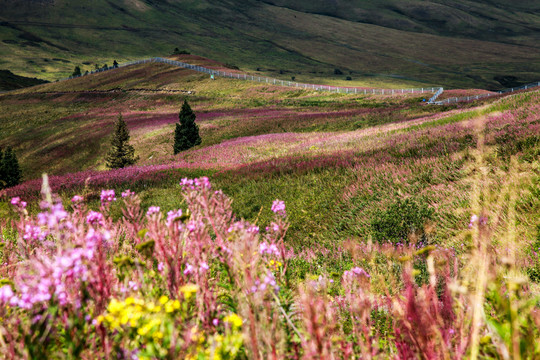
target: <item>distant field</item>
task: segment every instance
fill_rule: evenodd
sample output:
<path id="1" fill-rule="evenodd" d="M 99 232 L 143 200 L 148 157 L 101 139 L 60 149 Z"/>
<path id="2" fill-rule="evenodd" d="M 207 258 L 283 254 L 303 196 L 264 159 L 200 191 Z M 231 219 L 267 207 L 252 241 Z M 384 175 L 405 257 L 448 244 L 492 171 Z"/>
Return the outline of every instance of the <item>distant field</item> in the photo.
<path id="1" fill-rule="evenodd" d="M 293 77 L 302 82 L 321 82 L 335 84 L 353 83 L 407 82 L 424 85 L 443 85 L 447 87 L 497 89 L 540 80 L 539 20 L 533 3 L 521 3 L 517 6 L 456 1 L 451 3 L 410 1 L 406 3 L 387 0 L 383 2 L 348 2 L 324 8 L 323 3 L 297 1 L 292 5 L 277 1 L 233 1 L 220 5 L 209 1 L 190 1 L 149 4 L 138 1 L 126 1 L 117 6 L 106 0 L 95 0 L 88 6 L 86 2 L 59 0 L 53 6 L 46 2 L 0 1 L 4 11 L 0 17 L 0 68 L 6 68 L 26 76 L 55 80 L 69 75 L 78 64 L 85 71 L 98 66 L 145 57 L 169 54 L 176 48 L 216 59 L 247 71 L 289 80 Z"/>

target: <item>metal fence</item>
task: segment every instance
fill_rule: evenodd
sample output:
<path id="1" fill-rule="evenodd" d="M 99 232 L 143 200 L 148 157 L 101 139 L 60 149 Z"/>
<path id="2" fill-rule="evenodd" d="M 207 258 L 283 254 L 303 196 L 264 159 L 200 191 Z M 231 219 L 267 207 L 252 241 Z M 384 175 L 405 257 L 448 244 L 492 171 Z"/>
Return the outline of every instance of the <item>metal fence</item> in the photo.
<path id="1" fill-rule="evenodd" d="M 228 72 L 211 69 L 178 61 L 158 57 L 134 61 L 121 64 L 117 67 L 123 67 L 140 64 L 153 63 L 162 63 L 205 73 L 216 76 L 242 80 L 254 81 L 268 84 L 285 86 L 308 89 L 319 91 L 326 91 L 339 93 L 356 94 L 375 94 L 382 95 L 405 94 L 411 93 L 415 94 L 432 93 L 438 91 L 442 93 L 443 89 L 439 87 L 401 89 L 371 89 L 352 87 L 342 87 L 323 85 L 308 84 L 270 78 L 245 74 Z M 98 69 L 78 76 L 72 76 L 61 80 L 66 80 L 114 69 L 115 67 Z"/>
<path id="2" fill-rule="evenodd" d="M 510 88 L 499 91 L 494 93 L 490 93 L 463 97 L 456 97 L 432 102 L 435 104 L 440 105 L 477 100 L 481 99 L 500 95 L 529 89 L 533 88 L 540 87 L 540 82 L 536 82 L 518 87 Z"/>
<path id="3" fill-rule="evenodd" d="M 356 94 L 373 94 L 382 95 L 405 94 L 412 94 L 435 93 L 428 101 L 429 104 L 434 104 L 441 105 L 476 100 L 499 95 L 533 88 L 540 87 L 540 82 L 528 84 L 523 86 L 507 89 L 494 93 L 485 94 L 463 97 L 457 97 L 446 99 L 441 101 L 437 101 L 438 98 L 444 91 L 443 87 L 414 88 L 404 89 L 384 89 L 348 87 L 342 87 L 323 85 L 308 84 L 271 78 L 238 73 L 234 73 L 211 69 L 200 66 L 159 57 L 133 61 L 121 64 L 116 67 L 108 67 L 99 69 L 77 76 L 72 76 L 61 80 L 66 80 L 128 66 L 149 63 L 162 63 L 171 65 L 217 76 L 235 79 L 260 82 L 270 84 L 315 90 L 316 91 L 326 91 L 339 93 Z"/>

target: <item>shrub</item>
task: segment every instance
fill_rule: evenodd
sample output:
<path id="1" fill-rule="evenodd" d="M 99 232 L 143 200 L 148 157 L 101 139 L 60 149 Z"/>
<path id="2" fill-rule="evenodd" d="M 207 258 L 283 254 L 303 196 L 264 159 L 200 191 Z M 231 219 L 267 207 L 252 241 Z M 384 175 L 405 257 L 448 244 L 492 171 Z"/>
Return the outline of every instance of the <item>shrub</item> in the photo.
<path id="1" fill-rule="evenodd" d="M 409 235 L 415 235 L 421 243 L 427 241 L 424 227 L 428 221 L 433 219 L 434 210 L 424 203 L 418 203 L 412 199 L 408 198 L 404 200 L 399 199 L 385 210 L 378 210 L 374 215 L 371 225 L 373 239 L 379 242 L 384 242 L 389 241 L 395 244 L 409 244 Z"/>

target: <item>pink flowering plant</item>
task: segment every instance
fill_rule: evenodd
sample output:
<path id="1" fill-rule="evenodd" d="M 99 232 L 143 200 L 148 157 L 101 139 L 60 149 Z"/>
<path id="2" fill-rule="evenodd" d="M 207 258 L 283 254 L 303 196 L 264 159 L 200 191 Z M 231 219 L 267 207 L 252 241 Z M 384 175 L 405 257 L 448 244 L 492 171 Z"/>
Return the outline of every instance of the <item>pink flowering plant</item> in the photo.
<path id="1" fill-rule="evenodd" d="M 320 271 L 301 277 L 292 277 L 295 258 L 311 263 L 313 248 L 296 254 L 287 244 L 288 221 L 285 202 L 276 199 L 271 206 L 273 217 L 264 227 L 234 217 L 230 200 L 222 191 L 214 189 L 208 178 L 197 178 L 180 181 L 185 207 L 166 212 L 156 205 L 143 210 L 139 196 L 128 189 L 117 197 L 113 190 L 102 190 L 99 209 L 89 209 L 83 197 L 74 196 L 68 208 L 45 187 L 39 213 L 32 217 L 21 199 L 15 198 L 10 203 L 19 216 L 11 231 L 6 227 L 2 232 L 0 255 L 0 353 L 8 359 L 236 359 L 353 359 L 422 358 L 429 359 L 466 358 L 473 349 L 484 355 L 520 351 L 531 359 L 540 354 L 537 340 L 540 321 L 523 289 L 513 283 L 488 288 L 492 321 L 476 327 L 483 338 L 474 345 L 469 329 L 474 323 L 474 294 L 468 295 L 461 264 L 451 249 L 407 244 L 346 242 L 337 249 L 343 260 L 343 272 L 336 274 Z M 505 317 L 509 300 L 514 309 L 521 310 L 520 327 L 498 340 L 491 340 L 496 329 L 510 329 Z M 489 235 L 489 222 L 478 216 L 464 229 L 480 239 Z M 427 270 L 427 281 L 418 283 L 414 262 L 421 258 Z M 123 202 L 121 218 L 114 220 L 109 210 L 114 201 Z M 530 347 L 525 352 L 512 347 L 513 341 L 522 341 Z M 492 271 L 494 284 L 501 284 L 502 275 Z"/>

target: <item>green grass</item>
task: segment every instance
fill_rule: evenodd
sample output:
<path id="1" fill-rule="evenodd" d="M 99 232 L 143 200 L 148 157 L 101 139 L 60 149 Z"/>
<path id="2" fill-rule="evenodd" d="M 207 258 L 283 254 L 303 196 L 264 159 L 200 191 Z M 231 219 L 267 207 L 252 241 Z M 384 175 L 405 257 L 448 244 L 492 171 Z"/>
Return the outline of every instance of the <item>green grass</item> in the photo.
<path id="1" fill-rule="evenodd" d="M 4 2 L 1 20 L 8 22 L 0 26 L 0 66 L 24 75 L 54 80 L 70 74 L 77 64 L 86 70 L 105 63 L 168 54 L 176 47 L 238 66 L 244 70 L 289 80 L 293 76 L 299 81 L 341 85 L 420 86 L 428 84 L 455 87 L 505 88 L 494 77 L 515 76 L 514 83 L 537 81 L 540 76 L 540 59 L 534 30 L 540 22 L 532 2 L 515 5 L 476 3 L 460 0 L 450 4 L 433 1 L 366 1 L 343 2 L 331 7 L 316 2 L 248 1 L 233 0 L 220 5 L 210 1 L 192 1 L 147 3 L 136 0 L 113 6 L 107 0 L 95 0 L 90 6 L 84 1 L 55 1 L 55 6 Z M 332 75 L 337 67 L 344 75 Z M 465 3 L 472 11 L 461 10 Z M 353 81 L 345 81 L 347 75 Z"/>

